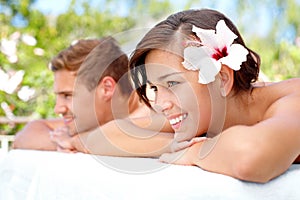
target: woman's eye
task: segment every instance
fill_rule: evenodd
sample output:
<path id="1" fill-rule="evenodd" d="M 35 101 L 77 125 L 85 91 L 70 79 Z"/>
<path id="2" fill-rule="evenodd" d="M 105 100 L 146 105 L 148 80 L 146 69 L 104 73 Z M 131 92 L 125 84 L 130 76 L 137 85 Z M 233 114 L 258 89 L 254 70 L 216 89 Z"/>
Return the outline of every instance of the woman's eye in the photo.
<path id="1" fill-rule="evenodd" d="M 146 89 L 146 95 L 149 101 L 152 102 L 152 101 L 154 102 L 156 97 L 156 93 L 158 89 L 157 86 L 151 84 L 147 84 Z"/>
<path id="2" fill-rule="evenodd" d="M 176 81 L 168 81 L 167 83 L 168 87 L 174 87 L 172 86 L 176 85 L 180 83 Z"/>
<path id="3" fill-rule="evenodd" d="M 155 86 L 150 86 L 150 90 L 151 89 L 155 92 L 157 92 L 157 87 Z"/>

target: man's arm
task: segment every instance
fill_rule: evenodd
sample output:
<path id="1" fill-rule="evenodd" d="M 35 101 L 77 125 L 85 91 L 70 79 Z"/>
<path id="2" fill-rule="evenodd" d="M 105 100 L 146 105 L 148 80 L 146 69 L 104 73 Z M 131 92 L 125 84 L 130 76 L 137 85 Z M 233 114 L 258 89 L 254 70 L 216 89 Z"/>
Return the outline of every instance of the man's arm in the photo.
<path id="1" fill-rule="evenodd" d="M 168 121 L 161 115 L 153 112 L 144 107 L 143 109 L 137 111 L 128 117 L 130 118 L 114 120 L 107 123 L 91 131 L 77 134 L 70 138 L 69 134 L 66 131 L 62 130 L 54 132 L 52 139 L 64 150 L 73 150 L 81 152 L 100 155 L 119 156 L 155 157 L 159 156 L 163 153 L 186 148 L 199 140 L 186 141 L 179 144 L 175 144 L 173 139 L 174 135 L 173 131 Z"/>
<path id="2" fill-rule="evenodd" d="M 79 134 L 76 144 L 76 148 L 81 148 L 84 146 L 86 152 L 99 155 L 122 156 L 154 157 L 160 156 L 163 153 L 171 151 L 171 146 L 173 142 L 174 133 L 167 119 L 161 114 L 156 113 L 144 104 L 142 104 L 133 112 L 125 119 L 114 120 L 105 124 L 85 135 L 83 134 Z"/>
<path id="3" fill-rule="evenodd" d="M 53 132 L 52 139 L 54 142 L 58 144 L 62 151 L 77 151 L 91 154 L 113 156 L 124 156 L 147 157 L 155 157 L 159 156 L 163 153 L 171 151 L 171 146 L 173 142 L 174 133 L 163 133 L 156 131 L 148 130 L 137 126 L 128 119 L 120 119 L 111 121 L 91 131 L 77 134 L 71 137 L 66 130 L 62 130 Z M 188 142 L 181 148 L 186 148 L 192 144 Z"/>
<path id="4" fill-rule="evenodd" d="M 27 149 L 46 150 L 56 150 L 56 146 L 58 146 L 53 142 L 51 141 L 49 132 L 55 129 L 56 128 L 64 125 L 63 120 L 59 119 L 53 119 L 51 120 L 35 120 L 30 122 L 26 124 L 24 128 L 16 134 L 15 140 L 13 144 L 13 148 L 18 149 Z"/>
<path id="5" fill-rule="evenodd" d="M 114 120 L 91 132 L 88 136 L 81 138 L 81 143 L 83 140 L 85 148 L 91 153 L 96 154 L 102 155 L 121 156 L 156 157 L 160 155 L 165 152 L 170 152 L 171 145 L 173 141 L 174 133 L 169 133 L 156 131 L 145 129 L 135 125 L 135 124 L 128 120 Z"/>

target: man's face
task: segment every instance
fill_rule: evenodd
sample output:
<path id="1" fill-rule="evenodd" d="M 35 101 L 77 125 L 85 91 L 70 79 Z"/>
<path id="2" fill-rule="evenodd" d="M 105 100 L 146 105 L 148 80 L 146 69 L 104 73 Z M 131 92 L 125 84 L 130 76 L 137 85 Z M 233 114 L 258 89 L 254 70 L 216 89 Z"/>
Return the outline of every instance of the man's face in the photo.
<path id="1" fill-rule="evenodd" d="M 74 121 L 75 116 L 74 115 L 72 111 L 73 97 L 73 90 L 76 77 L 76 73 L 66 70 L 59 70 L 54 73 L 54 91 L 56 95 L 56 102 L 54 110 L 56 114 L 60 115 L 63 117 L 65 125 L 67 126 L 73 131 L 75 130 Z"/>
<path id="2" fill-rule="evenodd" d="M 102 103 L 103 101 L 103 97 L 98 95 L 97 97 L 96 92 L 96 88 L 89 90 L 84 83 L 82 83 L 78 78 L 74 86 L 73 98 L 73 102 L 72 109 L 75 116 L 75 121 L 74 121 L 76 128 L 76 130 L 78 133 L 88 131 L 95 128 L 99 126 L 99 122 L 100 118 L 98 118 L 96 110 L 97 110 L 101 113 L 105 113 L 104 109 L 101 105 L 101 107 L 95 106 Z"/>
<path id="3" fill-rule="evenodd" d="M 65 70 L 59 70 L 54 73 L 54 89 L 56 97 L 55 113 L 63 116 L 65 126 L 69 127 L 71 133 L 78 133 L 90 130 L 95 128 L 99 125 L 99 121 L 102 115 L 97 116 L 98 113 L 94 112 L 97 107 L 101 112 L 105 113 L 104 108 L 109 109 L 105 107 L 100 110 L 99 107 L 103 101 L 102 97 L 100 96 L 95 97 L 95 89 L 89 91 L 84 84 L 77 80 L 76 72 Z"/>

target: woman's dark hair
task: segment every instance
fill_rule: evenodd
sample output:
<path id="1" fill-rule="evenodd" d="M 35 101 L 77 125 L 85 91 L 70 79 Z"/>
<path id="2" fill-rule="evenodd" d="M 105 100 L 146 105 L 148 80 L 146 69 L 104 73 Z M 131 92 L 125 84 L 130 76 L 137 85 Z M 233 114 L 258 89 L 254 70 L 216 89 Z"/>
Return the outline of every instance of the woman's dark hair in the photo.
<path id="1" fill-rule="evenodd" d="M 183 44 L 185 41 L 193 39 L 197 36 L 192 31 L 192 26 L 194 25 L 203 29 L 215 29 L 217 24 L 220 20 L 224 20 L 229 29 L 237 36 L 233 43 L 237 43 L 245 47 L 250 52 L 247 56 L 247 61 L 243 62 L 240 70 L 234 72 L 234 81 L 233 90 L 237 93 L 241 91 L 246 91 L 251 89 L 251 84 L 257 80 L 259 72 L 260 62 L 260 58 L 258 54 L 246 47 L 246 46 L 239 32 L 231 20 L 221 13 L 217 11 L 208 9 L 201 9 L 199 10 L 188 10 L 179 12 L 171 15 L 159 23 L 148 32 L 138 44 L 135 51 L 133 53 L 129 62 L 129 66 L 131 70 L 131 76 L 138 94 L 143 101 L 149 106 L 150 106 L 149 102 L 146 96 L 146 81 L 147 83 L 146 71 L 144 65 L 146 56 L 151 50 L 158 49 L 165 50 L 183 56 L 184 45 Z"/>

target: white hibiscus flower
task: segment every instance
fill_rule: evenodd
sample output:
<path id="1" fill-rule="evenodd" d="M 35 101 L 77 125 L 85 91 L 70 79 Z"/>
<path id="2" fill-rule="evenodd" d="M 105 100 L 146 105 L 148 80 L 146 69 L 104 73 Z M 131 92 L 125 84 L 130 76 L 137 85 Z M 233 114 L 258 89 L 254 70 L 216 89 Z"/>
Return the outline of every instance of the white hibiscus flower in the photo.
<path id="1" fill-rule="evenodd" d="M 192 30 L 201 39 L 200 45 L 189 46 L 185 48 L 184 53 L 184 62 L 182 63 L 185 68 L 189 70 L 199 70 L 199 78 L 198 82 L 203 84 L 207 84 L 214 81 L 216 76 L 219 72 L 221 68 L 222 64 L 226 65 L 234 70 L 239 70 L 242 63 L 247 60 L 248 50 L 239 44 L 233 44 L 233 42 L 237 37 L 225 24 L 224 20 L 220 20 L 216 26 L 216 30 L 211 30 L 203 29 L 193 26 Z"/>

